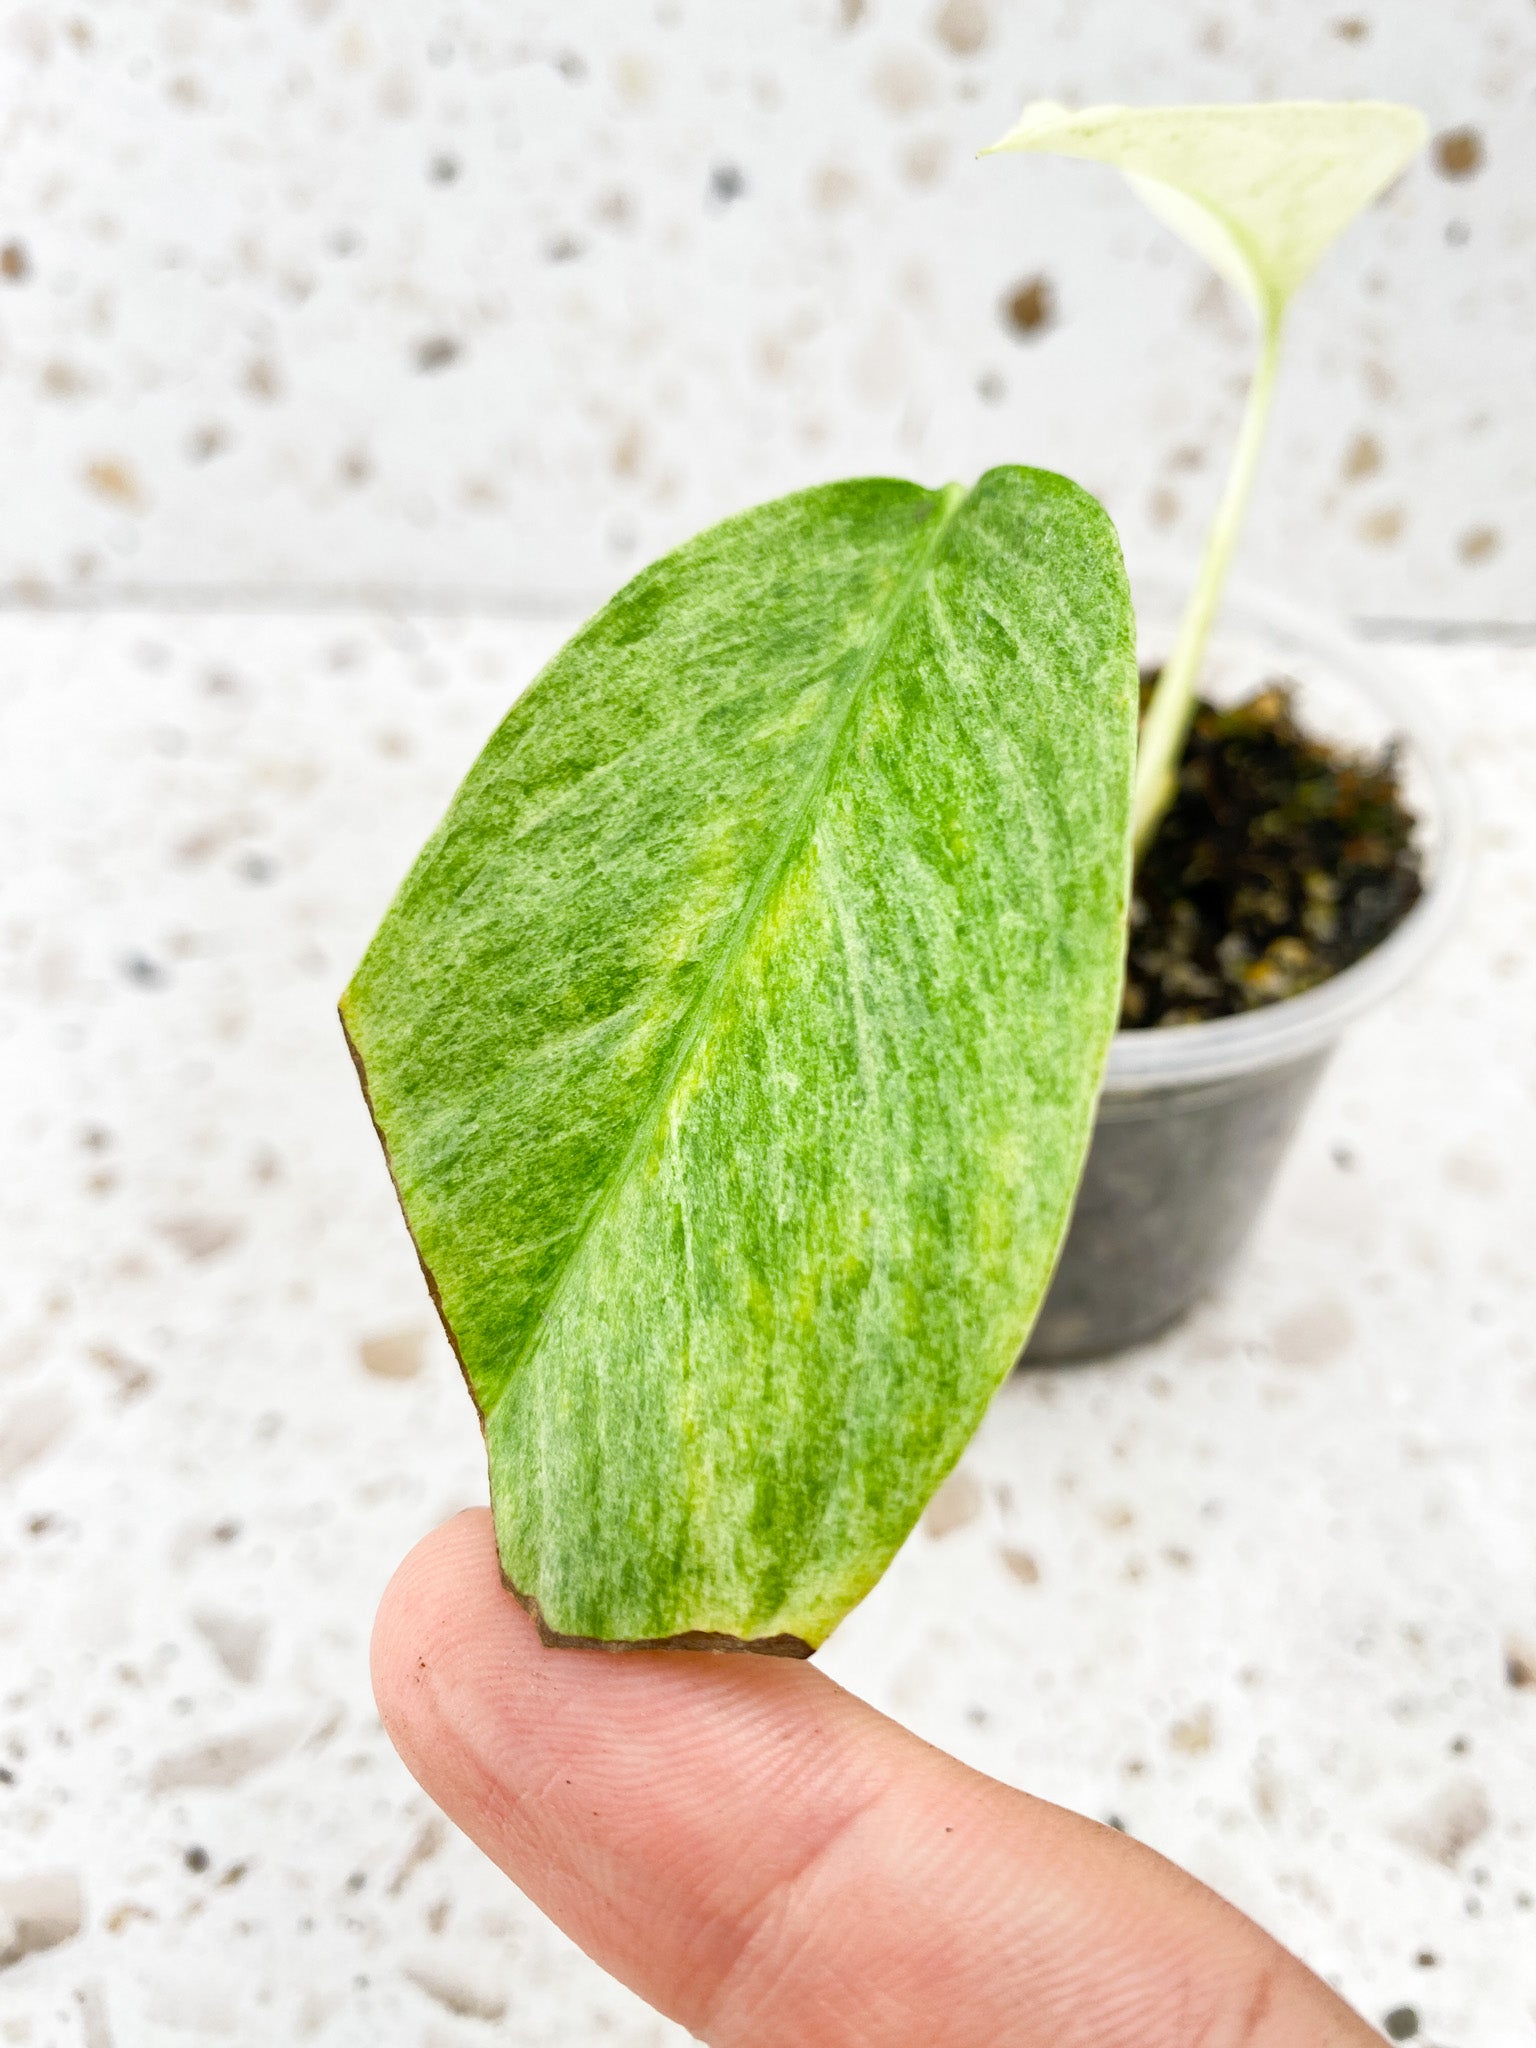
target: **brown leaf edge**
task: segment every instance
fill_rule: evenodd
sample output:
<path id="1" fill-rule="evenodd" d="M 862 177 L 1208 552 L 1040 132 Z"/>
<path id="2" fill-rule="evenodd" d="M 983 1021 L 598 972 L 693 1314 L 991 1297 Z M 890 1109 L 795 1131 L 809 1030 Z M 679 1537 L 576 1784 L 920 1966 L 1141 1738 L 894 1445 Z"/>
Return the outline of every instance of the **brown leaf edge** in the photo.
<path id="1" fill-rule="evenodd" d="M 501 1582 L 534 1621 L 542 1643 L 549 1648 L 600 1650 L 615 1653 L 668 1650 L 732 1654 L 750 1654 L 804 1660 L 814 1655 L 814 1646 L 789 1633 L 748 1639 L 714 1631 L 688 1631 L 665 1637 L 641 1639 L 605 1639 L 568 1634 L 549 1627 L 535 1598 L 520 1589 L 501 1566 Z M 484 1438 L 486 1422 L 468 1375 L 458 1341 L 445 1310 L 436 1278 L 421 1250 L 402 1198 L 391 1155 L 375 1109 L 363 1061 L 349 1031 L 344 1011 L 338 1010 L 341 1028 L 408 1233 L 435 1310 L 455 1356 Z"/>

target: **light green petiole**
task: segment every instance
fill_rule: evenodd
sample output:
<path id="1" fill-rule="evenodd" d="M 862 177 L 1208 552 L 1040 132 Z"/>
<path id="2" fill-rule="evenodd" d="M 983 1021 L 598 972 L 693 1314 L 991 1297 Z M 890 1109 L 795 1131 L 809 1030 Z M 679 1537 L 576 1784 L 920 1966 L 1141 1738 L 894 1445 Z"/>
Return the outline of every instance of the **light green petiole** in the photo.
<path id="1" fill-rule="evenodd" d="M 1262 323 L 1263 341 L 1236 450 L 1194 591 L 1142 727 L 1134 800 L 1133 841 L 1138 860 L 1149 847 L 1175 793 L 1179 763 L 1193 717 L 1198 671 L 1254 480 L 1273 394 L 1285 307 L 1339 234 L 1402 170 L 1423 143 L 1428 125 L 1418 109 L 1381 102 L 1276 101 L 1248 105 L 1098 106 L 1074 110 L 1048 101 L 1031 103 L 992 150 L 1063 154 L 1116 165 L 1146 205 L 1248 299 Z"/>
<path id="2" fill-rule="evenodd" d="M 1249 389 L 1241 428 L 1222 497 L 1208 537 L 1199 575 L 1180 624 L 1177 640 L 1155 687 L 1141 728 L 1133 803 L 1133 847 L 1138 862 L 1149 847 L 1177 791 L 1177 770 L 1194 716 L 1197 681 L 1206 644 L 1251 493 L 1268 422 L 1280 354 L 1283 308 L 1266 311 L 1261 351 Z"/>

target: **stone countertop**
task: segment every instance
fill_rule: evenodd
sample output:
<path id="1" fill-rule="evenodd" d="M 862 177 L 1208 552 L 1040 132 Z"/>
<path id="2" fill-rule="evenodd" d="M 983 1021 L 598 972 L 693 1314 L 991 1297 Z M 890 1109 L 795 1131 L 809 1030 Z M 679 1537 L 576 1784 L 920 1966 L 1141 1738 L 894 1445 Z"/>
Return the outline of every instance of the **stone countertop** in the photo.
<path id="1" fill-rule="evenodd" d="M 1388 98 L 1425 109 L 1433 140 L 1310 278 L 1289 318 L 1273 445 L 1243 547 L 1254 574 L 1381 619 L 1531 620 L 1536 578 L 1536 121 L 1536 14 L 1529 1 L 1184 0 L 1078 8 L 995 0 L 462 0 L 426 16 L 415 0 L 49 5 L 27 0 L 1 20 L 0 391 L 9 489 L 0 494 L 0 591 L 69 601 L 228 591 L 450 595 L 608 591 L 654 555 L 739 506 L 838 475 L 970 476 L 1014 454 L 1081 479 L 1106 504 L 1133 558 L 1196 551 L 1236 429 L 1255 339 L 1240 300 L 1105 168 L 1040 159 L 975 160 L 1032 95 L 1072 103 Z"/>
<path id="2" fill-rule="evenodd" d="M 424 1294 L 333 1015 L 334 998 L 404 866 L 515 689 L 562 636 L 554 623 L 355 614 L 0 616 L 0 1210 L 0 2042 L 83 2048 L 168 2044 L 663 2043 L 683 2038 L 592 1967 L 428 1807 L 383 1739 L 366 1686 L 365 1645 L 375 1599 L 398 1557 L 431 1523 L 486 1493 L 476 1424 Z M 1510 2048 L 1536 2039 L 1536 1287 L 1536 653 L 1509 647 L 1387 649 L 1437 705 L 1475 790 L 1480 859 L 1460 933 L 1419 981 L 1355 1030 L 1323 1085 L 1246 1266 L 1182 1331 L 1117 1363 L 1016 1377 L 895 1567 L 822 1656 L 839 1679 L 977 1767 L 1129 1829 L 1225 1891 L 1400 2037 L 1456 2048 Z"/>

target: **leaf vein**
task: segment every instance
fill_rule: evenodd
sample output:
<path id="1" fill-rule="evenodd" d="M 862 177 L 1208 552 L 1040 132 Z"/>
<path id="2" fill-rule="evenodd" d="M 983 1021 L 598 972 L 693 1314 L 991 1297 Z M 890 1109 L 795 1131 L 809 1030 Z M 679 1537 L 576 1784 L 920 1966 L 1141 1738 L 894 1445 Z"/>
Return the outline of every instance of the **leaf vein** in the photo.
<path id="1" fill-rule="evenodd" d="M 951 485 L 942 499 L 918 557 L 873 627 L 864 659 L 852 668 L 840 708 L 829 720 L 829 736 L 805 782 L 803 792 L 719 944 L 677 1029 L 673 1046 L 630 1141 L 609 1175 L 594 1191 L 573 1232 L 574 1243 L 522 1345 L 507 1366 L 501 1392 L 484 1417 L 487 1426 L 521 1370 L 539 1348 L 606 1213 L 629 1180 L 671 1104 L 678 1081 L 700 1041 L 734 963 L 788 867 L 818 798 L 827 786 L 866 689 L 912 600 L 924 590 L 959 512 L 972 493 Z"/>

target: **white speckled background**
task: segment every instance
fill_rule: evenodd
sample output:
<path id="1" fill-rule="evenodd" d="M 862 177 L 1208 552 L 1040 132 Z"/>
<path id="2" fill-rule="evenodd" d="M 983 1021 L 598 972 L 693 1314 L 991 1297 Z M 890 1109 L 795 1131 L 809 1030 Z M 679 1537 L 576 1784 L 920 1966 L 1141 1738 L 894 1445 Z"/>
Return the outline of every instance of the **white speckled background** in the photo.
<path id="1" fill-rule="evenodd" d="M 79 0 L 11 8 L 0 22 L 0 1063 L 0 2044 L 63 2048 L 661 2044 L 682 2038 L 605 1980 L 430 1811 L 377 1728 L 363 1662 L 374 1599 L 413 1537 L 484 1490 L 478 1430 L 426 1301 L 334 1020 L 333 999 L 403 868 L 485 735 L 588 597 L 703 520 L 779 489 L 857 469 L 967 475 L 997 458 L 1057 463 L 1106 495 L 1134 559 L 1194 546 L 1232 428 L 1248 349 L 1239 315 L 1109 177 L 1072 164 L 970 161 L 1024 99 L 1377 92 L 1422 102 L 1443 142 L 1351 235 L 1304 301 L 1244 571 L 1350 616 L 1513 631 L 1536 620 L 1536 11 L 1527 0 L 1110 0 L 736 0 L 722 4 Z M 1440 2048 L 1531 2048 L 1536 2029 L 1536 650 L 1471 644 L 1396 649 L 1452 732 L 1477 802 L 1479 867 L 1461 933 L 1428 974 L 1352 1037 L 1309 1117 L 1248 1265 L 1185 1331 L 1120 1363 L 1015 1380 L 895 1569 L 824 1655 L 841 1679 L 979 1767 L 1126 1826 L 1219 1885 L 1399 2035 Z M 1021 335 L 999 308 L 1032 279 L 1047 318 Z"/>
<path id="2" fill-rule="evenodd" d="M 1010 458 L 1061 466 L 1104 496 L 1133 549 L 1193 547 L 1213 498 L 1250 354 L 1245 315 L 1108 170 L 1042 160 L 973 161 L 1030 95 L 1082 100 L 1377 94 L 1422 104 L 1441 140 L 1337 250 L 1299 304 L 1249 569 L 1358 616 L 1536 620 L 1536 10 L 1517 0 L 682 0 L 369 0 L 101 0 L 25 5 L 0 24 L 0 396 L 8 487 L 0 498 L 0 585 L 34 598 L 98 592 L 410 592 L 420 600 L 586 598 L 702 523 L 758 498 L 832 475 L 891 470 L 935 483 Z M 1040 278 L 1045 322 L 1020 335 L 1000 311 L 1019 285 Z"/>
<path id="3" fill-rule="evenodd" d="M 404 865 L 487 731 L 561 627 L 365 616 L 14 618 L 0 626 L 5 867 L 0 874 L 0 1236 L 0 1671 L 4 1672 L 0 1877 L 78 1879 L 83 1931 L 0 1974 L 0 2041 L 92 2048 L 168 2043 L 659 2043 L 675 2036 L 602 1978 L 431 1814 L 389 1751 L 369 1703 L 363 1650 L 376 1593 L 411 1540 L 484 1489 L 476 1421 L 432 1318 L 333 1016 L 334 995 Z M 1379 2016 L 1410 2005 L 1443 2048 L 1514 2048 L 1536 2032 L 1536 1287 L 1530 1255 L 1536 1200 L 1536 659 L 1524 651 L 1432 650 L 1410 660 L 1453 731 L 1478 800 L 1481 862 L 1464 930 L 1425 978 L 1356 1032 L 1324 1086 L 1247 1269 L 1188 1329 L 1120 1364 L 1034 1374 L 1009 1386 L 925 1529 L 824 1656 L 843 1680 L 978 1766 L 1131 1828 L 1224 1889 Z"/>

